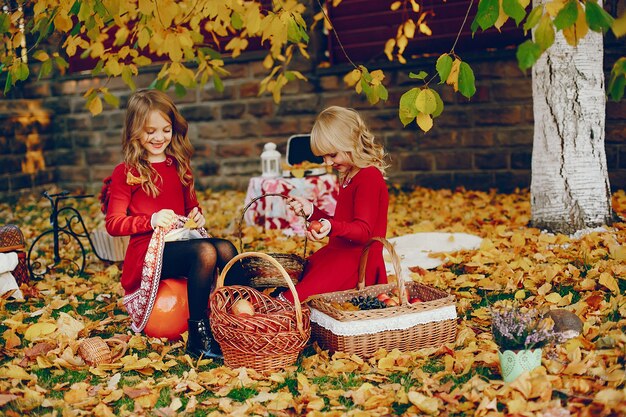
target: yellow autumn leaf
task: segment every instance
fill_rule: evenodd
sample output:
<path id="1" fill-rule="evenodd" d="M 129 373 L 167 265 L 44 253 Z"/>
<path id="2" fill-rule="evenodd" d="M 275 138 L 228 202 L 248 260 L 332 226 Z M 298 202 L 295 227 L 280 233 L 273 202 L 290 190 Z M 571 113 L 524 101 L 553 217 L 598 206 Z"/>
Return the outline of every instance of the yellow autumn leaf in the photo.
<path id="1" fill-rule="evenodd" d="M 446 84 L 451 85 L 456 93 L 457 90 L 458 92 L 458 80 L 460 68 L 461 60 L 457 58 L 453 61 L 453 63 L 450 72 L 446 80 Z"/>
<path id="2" fill-rule="evenodd" d="M 620 262 L 625 262 L 626 260 L 626 246 L 622 245 L 614 245 L 609 248 L 610 256 L 613 259 Z"/>
<path id="3" fill-rule="evenodd" d="M 59 13 L 55 15 L 54 20 L 54 24 L 57 29 L 62 32 L 66 32 L 70 31 L 73 25 L 71 20 L 67 14 L 61 13 Z"/>
<path id="4" fill-rule="evenodd" d="M 97 115 L 101 113 L 103 109 L 103 107 L 102 100 L 97 95 L 87 102 L 88 108 L 92 115 Z"/>
<path id="5" fill-rule="evenodd" d="M 602 272 L 600 275 L 598 282 L 610 290 L 615 294 L 619 294 L 619 286 L 616 279 L 610 274 L 606 272 Z"/>
<path id="6" fill-rule="evenodd" d="M 546 301 L 547 301 L 553 304 L 557 304 L 561 301 L 562 297 L 558 293 L 554 293 L 554 292 L 549 294 L 545 297 Z"/>
<path id="7" fill-rule="evenodd" d="M 515 247 L 520 248 L 525 246 L 526 242 L 526 240 L 524 236 L 520 233 L 514 233 L 512 237 L 511 238 L 511 242 L 514 248 Z"/>
<path id="8" fill-rule="evenodd" d="M 29 373 L 23 368 L 17 365 L 10 364 L 0 368 L 0 378 L 3 378 L 13 380 L 34 380 L 37 378 Z"/>
<path id="9" fill-rule="evenodd" d="M 351 87 L 358 83 L 360 81 L 362 73 L 360 69 L 354 69 L 349 73 L 345 75 L 343 80 L 347 85 Z"/>
<path id="10" fill-rule="evenodd" d="M 387 356 L 382 358 L 381 358 L 378 363 L 378 368 L 382 370 L 391 369 L 393 368 L 395 364 L 395 360 L 393 357 Z"/>
<path id="11" fill-rule="evenodd" d="M 610 405 L 611 406 L 615 406 L 621 402 L 626 401 L 626 393 L 622 390 L 618 390 L 611 388 L 607 388 L 602 390 L 595 395 L 594 400 L 602 404 Z"/>
<path id="12" fill-rule="evenodd" d="M 568 0 L 554 0 L 545 4 L 545 8 L 549 16 L 553 19 L 557 16 L 558 12 L 562 9 L 567 1 Z"/>
<path id="13" fill-rule="evenodd" d="M 410 402 L 414 405 L 421 411 L 427 414 L 432 415 L 438 415 L 439 413 L 440 400 L 435 397 L 428 397 L 418 392 L 410 391 L 408 394 L 408 398 Z"/>
<path id="14" fill-rule="evenodd" d="M 415 22 L 411 19 L 408 19 L 404 24 L 404 34 L 406 38 L 410 39 L 414 38 L 415 34 L 416 28 Z"/>
<path id="15" fill-rule="evenodd" d="M 584 38 L 587 34 L 589 29 L 588 24 L 586 20 L 585 13 L 580 3 L 578 3 L 578 15 L 575 24 L 569 27 L 562 30 L 564 36 L 569 45 L 576 46 L 580 40 Z"/>
<path id="16" fill-rule="evenodd" d="M 22 344 L 20 339 L 13 330 L 9 329 L 5 331 L 4 330 L 3 335 L 2 335 L 5 341 L 5 348 L 8 349 L 12 349 Z"/>
<path id="17" fill-rule="evenodd" d="M 50 56 L 46 52 L 42 50 L 38 50 L 33 54 L 33 58 L 37 59 L 38 61 L 42 62 L 46 61 L 50 59 Z"/>
<path id="18" fill-rule="evenodd" d="M 78 335 L 86 326 L 80 321 L 74 318 L 67 313 L 63 312 L 60 312 L 56 324 L 60 334 L 66 335 L 71 339 L 77 339 Z"/>
<path id="19" fill-rule="evenodd" d="M 58 327 L 53 323 L 41 322 L 43 323 L 36 323 L 29 326 L 24 335 L 24 339 L 31 341 L 41 338 L 54 332 Z"/>
<path id="20" fill-rule="evenodd" d="M 626 33 L 626 12 L 623 12 L 621 16 L 614 20 L 612 25 L 611 27 L 614 34 L 617 38 L 624 36 Z"/>
<path id="21" fill-rule="evenodd" d="M 509 17 L 504 11 L 504 9 L 502 5 L 502 0 L 499 0 L 499 14 L 497 19 L 495 23 L 494 22 L 494 26 L 499 32 L 501 28 L 506 22 L 509 18 Z"/>
<path id="22" fill-rule="evenodd" d="M 431 36 L 432 35 L 432 31 L 431 29 L 426 22 L 423 22 L 419 24 L 419 31 L 423 34 L 427 36 Z"/>
<path id="23" fill-rule="evenodd" d="M 96 417 L 116 417 L 116 415 L 112 409 L 105 404 L 103 403 L 99 403 L 93 410 L 93 415 Z"/>
<path id="24" fill-rule="evenodd" d="M 389 38 L 391 39 L 388 39 L 386 43 L 385 42 L 384 52 L 387 57 L 389 61 L 393 61 L 393 51 L 395 47 L 397 41 L 393 38 Z"/>
<path id="25" fill-rule="evenodd" d="M 432 128 L 433 124 L 433 120 L 431 116 L 431 115 L 419 112 L 416 117 L 416 122 L 419 127 L 425 132 L 427 132 Z"/>

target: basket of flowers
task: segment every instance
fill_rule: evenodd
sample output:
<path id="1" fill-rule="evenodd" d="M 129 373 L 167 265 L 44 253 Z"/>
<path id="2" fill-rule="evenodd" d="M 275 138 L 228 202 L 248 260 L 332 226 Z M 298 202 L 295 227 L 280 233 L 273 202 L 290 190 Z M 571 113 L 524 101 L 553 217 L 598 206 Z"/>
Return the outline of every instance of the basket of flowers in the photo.
<path id="1" fill-rule="evenodd" d="M 210 297 L 210 322 L 214 337 L 221 347 L 225 364 L 231 368 L 246 367 L 261 371 L 267 371 L 280 369 L 293 364 L 308 341 L 311 333 L 309 308 L 301 305 L 293 283 L 285 270 L 277 260 L 266 254 L 255 252 L 246 252 L 238 255 L 231 259 L 218 277 L 215 290 Z M 273 298 L 253 288 L 238 285 L 224 286 L 225 276 L 234 263 L 252 257 L 261 258 L 278 270 L 283 280 L 283 285 L 288 287 L 294 298 L 294 304 Z"/>
<path id="2" fill-rule="evenodd" d="M 257 257 L 249 257 L 241 260 L 242 267 L 251 286 L 256 288 L 271 287 L 284 287 L 284 280 L 278 270 L 263 258 Z M 278 261 L 285 270 L 295 285 L 299 280 L 303 272 L 306 263 L 307 239 L 305 234 L 302 257 L 296 254 L 284 253 L 268 253 L 271 257 Z M 238 229 L 240 248 L 240 253 L 244 253 L 243 240 L 243 224 L 244 216 L 247 210 L 260 199 L 273 196 L 288 199 L 290 197 L 279 193 L 267 193 L 253 199 L 245 206 L 240 217 Z M 306 224 L 306 219 L 303 213 L 300 215 Z"/>
<path id="3" fill-rule="evenodd" d="M 406 282 L 402 280 L 400 262 L 392 244 L 383 238 L 373 238 L 365 247 L 362 253 L 359 270 L 359 281 L 356 289 L 316 295 L 308 300 L 311 308 L 312 336 L 323 349 L 356 354 L 364 358 L 372 356 L 378 349 L 383 348 L 389 351 L 396 348 L 403 351 L 411 351 L 423 348 L 434 347 L 455 341 L 457 328 L 457 318 L 454 297 L 441 290 L 416 282 Z M 391 257 L 396 276 L 396 282 L 365 287 L 365 269 L 370 245 L 375 242 L 381 242 Z"/>

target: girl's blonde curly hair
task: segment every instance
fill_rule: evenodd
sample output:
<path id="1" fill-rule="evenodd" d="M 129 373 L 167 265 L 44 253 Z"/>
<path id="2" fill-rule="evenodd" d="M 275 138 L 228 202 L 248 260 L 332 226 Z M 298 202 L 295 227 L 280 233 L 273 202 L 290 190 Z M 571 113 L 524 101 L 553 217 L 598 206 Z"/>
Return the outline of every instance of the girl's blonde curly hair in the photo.
<path id="1" fill-rule="evenodd" d="M 159 111 L 172 125 L 172 139 L 170 144 L 166 149 L 166 154 L 177 162 L 177 170 L 179 178 L 184 186 L 188 186 L 193 194 L 193 178 L 191 174 L 190 161 L 193 151 L 193 147 L 187 135 L 188 129 L 188 123 L 179 112 L 172 100 L 167 94 L 158 90 L 139 90 L 130 97 L 127 108 L 124 128 L 122 132 L 122 142 L 124 161 L 128 167 L 134 168 L 138 171 L 142 189 L 148 194 L 154 197 L 159 194 L 159 190 L 154 181 L 160 177 L 151 165 L 148 159 L 148 154 L 141 142 L 145 133 L 144 129 L 148 118 L 152 111 Z"/>
<path id="2" fill-rule="evenodd" d="M 385 160 L 387 156 L 382 145 L 378 144 L 361 117 L 356 110 L 337 106 L 331 106 L 322 111 L 317 117 L 311 132 L 311 148 L 314 154 L 318 156 L 332 154 L 342 151 L 348 153 L 355 166 L 359 168 L 364 168 L 368 166 L 374 166 L 380 170 L 383 176 L 388 165 Z"/>

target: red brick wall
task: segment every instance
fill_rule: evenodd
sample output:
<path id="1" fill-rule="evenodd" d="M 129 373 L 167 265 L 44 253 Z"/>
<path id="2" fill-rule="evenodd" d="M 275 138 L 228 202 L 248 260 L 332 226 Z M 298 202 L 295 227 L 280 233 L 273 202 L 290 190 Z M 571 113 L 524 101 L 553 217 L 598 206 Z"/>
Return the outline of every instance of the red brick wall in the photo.
<path id="1" fill-rule="evenodd" d="M 445 88 L 440 90 L 446 108 L 430 133 L 424 134 L 414 124 L 404 129 L 398 118 L 397 104 L 401 94 L 414 84 L 406 75 L 407 67 L 401 68 L 401 72 L 391 67 L 385 69 L 390 101 L 373 106 L 343 85 L 342 78 L 349 68 L 315 69 L 302 62 L 302 69 L 310 78 L 310 83 L 301 82 L 286 87 L 281 104 L 275 104 L 269 95 L 258 96 L 258 82 L 266 75 L 261 63 L 255 60 L 227 65 L 232 76 L 226 80 L 223 94 L 210 87 L 190 91 L 184 98 L 175 98 L 182 113 L 190 122 L 190 137 L 196 149 L 193 163 L 199 188 L 245 188 L 250 177 L 260 173 L 260 155 L 264 142 L 276 141 L 283 156 L 288 136 L 309 132 L 317 112 L 332 104 L 354 107 L 360 110 L 376 135 L 384 143 L 392 158 L 390 181 L 406 187 L 418 185 L 436 188 L 464 186 L 469 189 L 497 188 L 502 191 L 529 186 L 533 128 L 531 79 L 518 70 L 512 50 L 495 55 L 486 53 L 462 57 L 471 63 L 477 82 L 477 94 L 469 101 Z M 71 190 L 82 189 L 92 192 L 99 190 L 101 181 L 121 159 L 120 133 L 123 121 L 124 107 L 130 93 L 120 80 L 111 80 L 106 86 L 121 98 L 121 109 L 106 108 L 102 114 L 94 117 L 85 110 L 83 94 L 88 88 L 106 81 L 88 76 L 73 75 L 58 79 L 35 82 L 20 90 L 24 98 L 0 101 L 0 196 L 42 189 L 54 183 Z M 612 190 L 626 188 L 626 102 L 607 102 L 606 148 Z M 36 136 L 19 133 L 15 128 L 17 115 L 30 105 L 49 116 L 48 123 L 33 126 Z M 26 158 L 26 137 L 39 140 L 35 146 L 44 156 L 45 168 L 31 174 L 22 172 L 21 164 Z M 424 60 L 410 65 L 411 70 L 422 69 L 433 71 L 433 61 Z M 138 80 L 138 86 L 148 86 L 154 73 L 143 73 Z"/>

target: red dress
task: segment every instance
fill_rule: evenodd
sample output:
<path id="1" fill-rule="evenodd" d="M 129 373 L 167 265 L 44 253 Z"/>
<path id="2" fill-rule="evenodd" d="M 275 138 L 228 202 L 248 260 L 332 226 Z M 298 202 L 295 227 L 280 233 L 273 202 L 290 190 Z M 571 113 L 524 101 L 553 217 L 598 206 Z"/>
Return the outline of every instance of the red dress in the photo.
<path id="1" fill-rule="evenodd" d="M 160 191 L 158 197 L 153 197 L 143 191 L 140 185 L 129 185 L 127 178 L 129 170 L 124 163 L 120 164 L 114 169 L 111 180 L 110 189 L 111 193 L 107 208 L 106 221 L 106 230 L 113 236 L 131 236 L 125 257 L 121 280 L 122 286 L 127 294 L 134 292 L 139 288 L 144 260 L 153 231 L 150 223 L 152 214 L 162 209 L 171 209 L 178 215 L 186 216 L 198 203 L 195 193 L 190 194 L 189 187 L 183 186 L 178 176 L 176 164 L 172 158 L 168 157 L 164 162 L 152 163 L 152 166 L 160 176 L 155 182 Z"/>
<path id="2" fill-rule="evenodd" d="M 302 278 L 296 287 L 301 303 L 312 295 L 356 288 L 360 258 L 363 247 L 373 237 L 386 237 L 388 206 L 389 200 L 387 186 L 381 173 L 376 167 L 367 167 L 361 169 L 346 186 L 340 189 L 334 216 L 333 217 L 315 207 L 310 220 L 328 219 L 332 225 L 328 244 L 309 257 Z M 377 242 L 371 245 L 366 267 L 366 285 L 387 283 L 386 270 L 382 253 L 382 244 Z M 291 293 L 287 290 L 283 295 L 290 301 L 294 301 Z"/>

